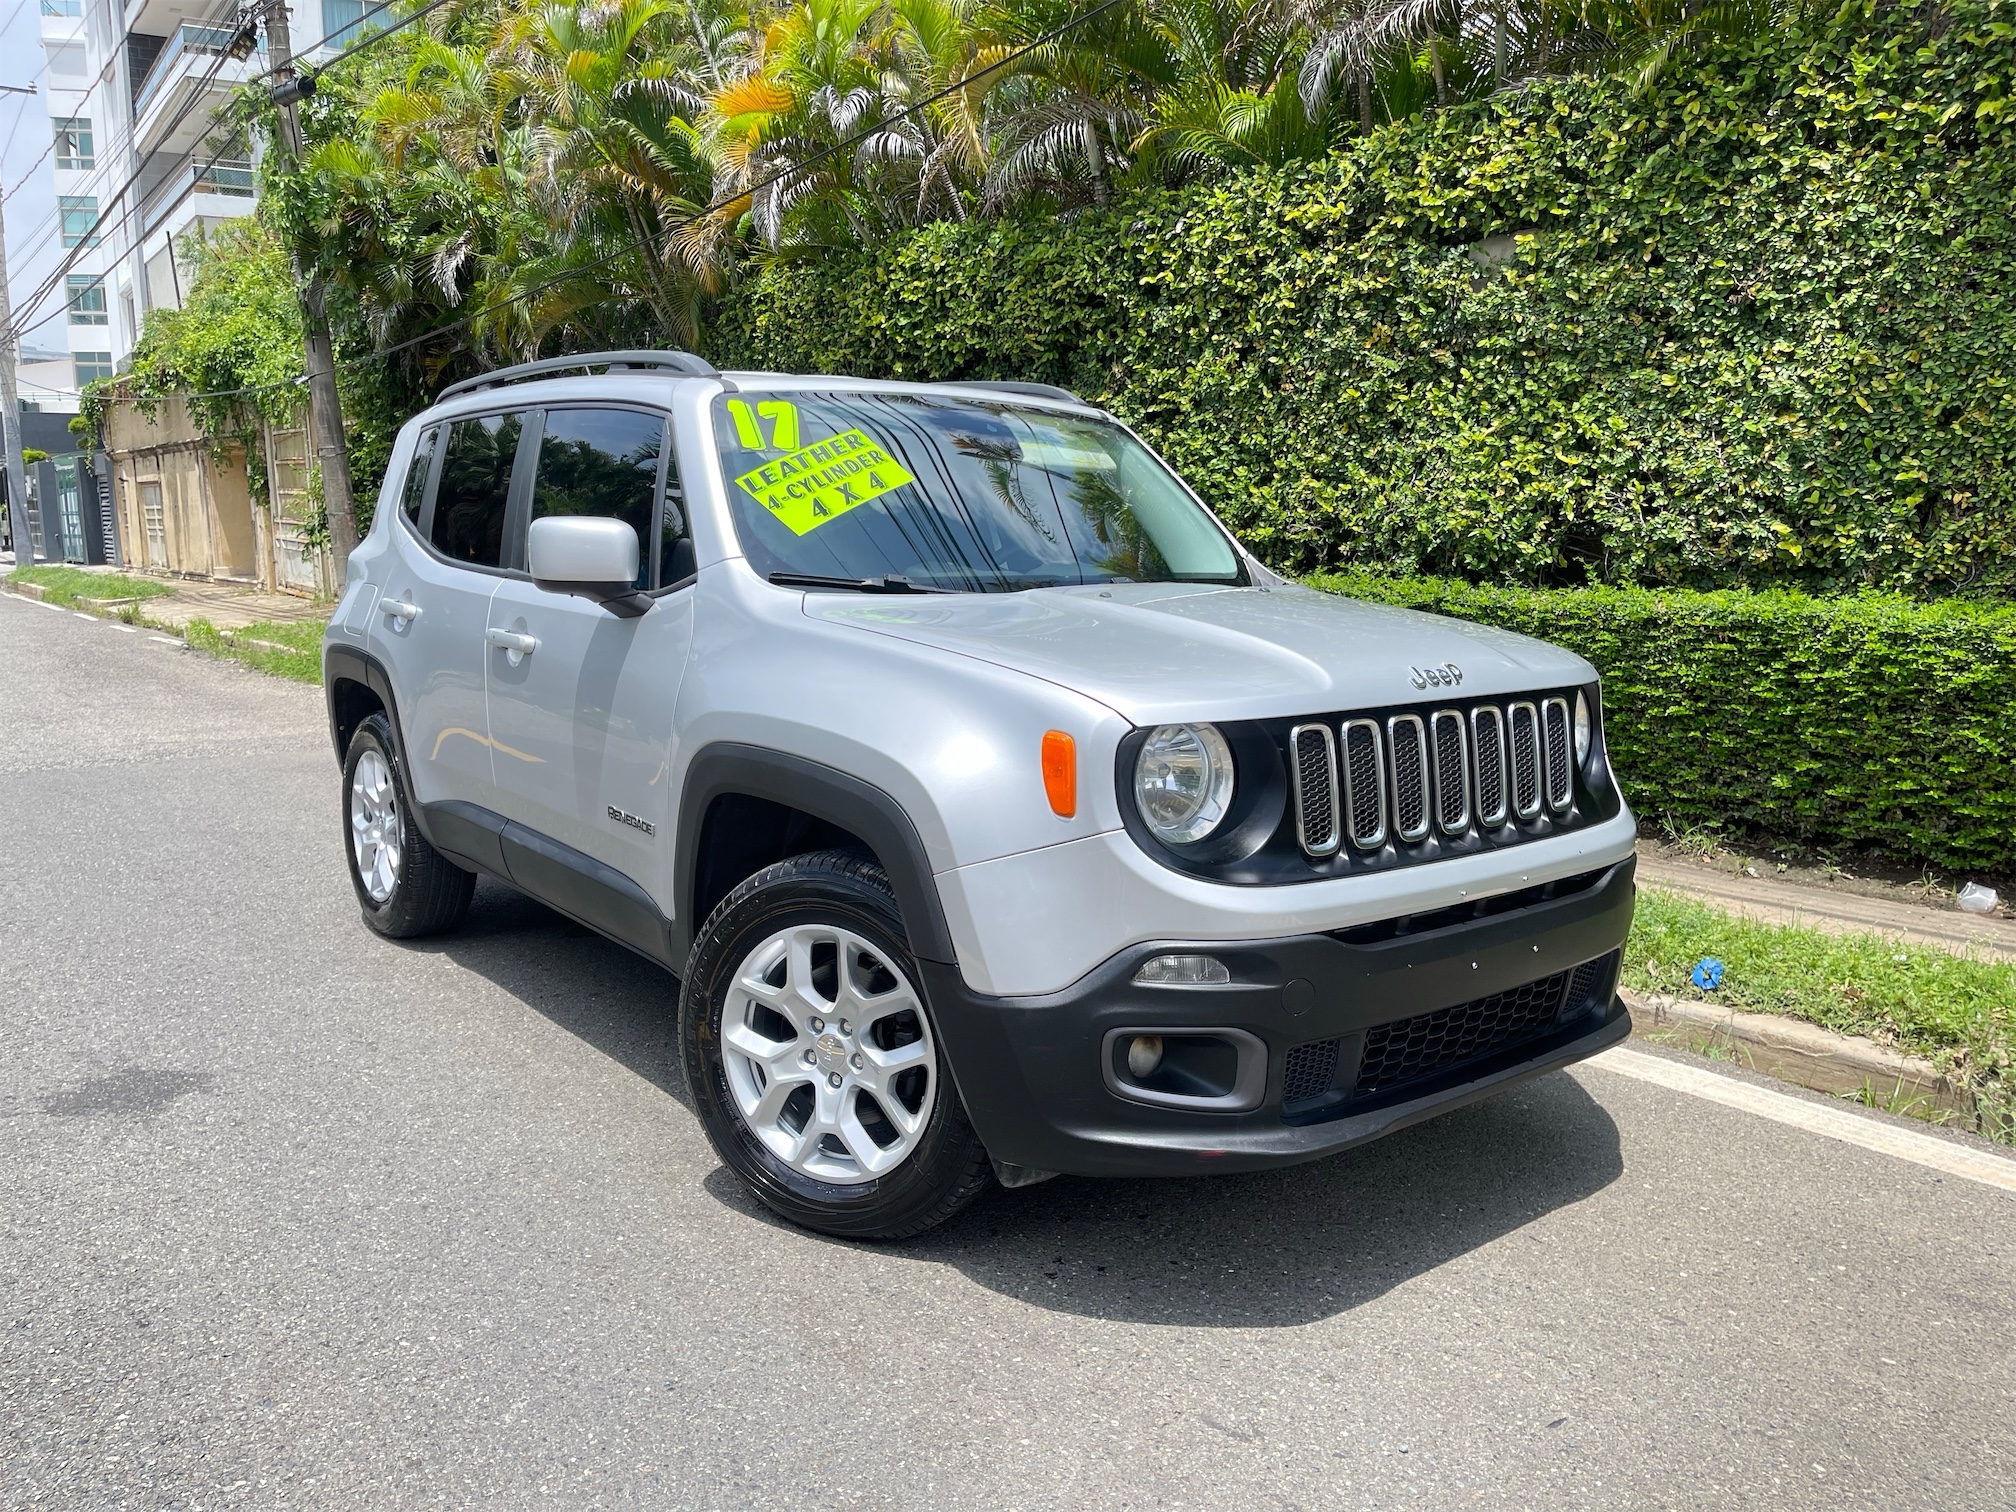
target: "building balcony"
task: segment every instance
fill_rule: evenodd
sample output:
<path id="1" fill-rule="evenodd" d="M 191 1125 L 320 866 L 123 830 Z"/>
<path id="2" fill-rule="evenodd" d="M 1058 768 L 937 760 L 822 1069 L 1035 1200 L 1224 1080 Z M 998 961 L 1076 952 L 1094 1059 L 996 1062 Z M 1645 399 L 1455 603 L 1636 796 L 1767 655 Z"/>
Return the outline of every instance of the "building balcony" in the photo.
<path id="1" fill-rule="evenodd" d="M 166 226 L 171 235 L 180 233 L 195 217 L 230 218 L 252 212 L 256 194 L 255 171 L 249 162 L 224 160 L 205 167 L 206 162 L 184 167 L 148 193 L 142 205 L 140 236 L 145 241 Z"/>
<path id="2" fill-rule="evenodd" d="M 233 35 L 232 28 L 184 21 L 170 34 L 137 89 L 134 102 L 134 146 L 141 154 L 186 151 L 204 138 L 237 86 L 256 76 L 262 66 L 259 54 L 237 61 L 226 54 Z"/>

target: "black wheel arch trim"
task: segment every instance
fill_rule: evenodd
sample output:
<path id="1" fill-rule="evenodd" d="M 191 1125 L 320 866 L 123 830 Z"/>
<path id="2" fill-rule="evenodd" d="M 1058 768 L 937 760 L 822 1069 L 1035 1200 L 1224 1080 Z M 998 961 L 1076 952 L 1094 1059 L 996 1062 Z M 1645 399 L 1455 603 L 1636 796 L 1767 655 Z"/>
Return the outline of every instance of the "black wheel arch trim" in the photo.
<path id="1" fill-rule="evenodd" d="M 359 684 L 372 693 L 382 705 L 392 734 L 397 758 L 410 783 L 412 770 L 404 740 L 403 725 L 389 673 L 378 659 L 356 647 L 326 644 L 323 655 L 323 678 L 330 733 L 340 770 L 347 757 L 336 697 L 336 685 L 343 680 Z M 428 842 L 443 851 L 455 849 L 440 844 L 423 805 L 412 803 L 414 821 Z"/>
<path id="2" fill-rule="evenodd" d="M 701 922 L 692 918 L 701 838 L 707 814 L 719 797 L 738 794 L 780 803 L 832 824 L 861 839 L 874 853 L 891 880 L 915 957 L 954 966 L 957 959 L 927 854 L 915 826 L 899 802 L 885 791 L 839 769 L 796 755 L 737 742 L 716 742 L 699 749 L 689 764 L 679 802 L 675 846 L 673 952 L 683 962 Z"/>

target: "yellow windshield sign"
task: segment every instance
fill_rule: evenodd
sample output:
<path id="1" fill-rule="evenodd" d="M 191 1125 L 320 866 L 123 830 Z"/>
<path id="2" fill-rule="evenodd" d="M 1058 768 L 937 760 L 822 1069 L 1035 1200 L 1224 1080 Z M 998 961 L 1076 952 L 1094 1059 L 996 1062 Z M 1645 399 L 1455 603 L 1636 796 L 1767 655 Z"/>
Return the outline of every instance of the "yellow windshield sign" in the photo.
<path id="1" fill-rule="evenodd" d="M 737 484 L 797 535 L 803 535 L 858 506 L 917 480 L 862 430 L 853 429 L 801 448 L 737 477 Z"/>

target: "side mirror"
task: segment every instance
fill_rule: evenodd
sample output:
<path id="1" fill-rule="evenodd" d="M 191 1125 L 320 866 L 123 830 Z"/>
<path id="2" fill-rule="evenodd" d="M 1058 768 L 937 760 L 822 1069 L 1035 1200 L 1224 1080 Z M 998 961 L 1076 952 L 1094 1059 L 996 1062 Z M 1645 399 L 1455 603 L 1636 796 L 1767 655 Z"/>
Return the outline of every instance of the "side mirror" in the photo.
<path id="1" fill-rule="evenodd" d="M 528 565 L 532 577 L 541 589 L 591 598 L 623 617 L 641 616 L 650 606 L 651 600 L 635 588 L 640 559 L 640 544 L 635 530 L 628 523 L 607 517 L 551 516 L 532 521 L 528 541 Z"/>

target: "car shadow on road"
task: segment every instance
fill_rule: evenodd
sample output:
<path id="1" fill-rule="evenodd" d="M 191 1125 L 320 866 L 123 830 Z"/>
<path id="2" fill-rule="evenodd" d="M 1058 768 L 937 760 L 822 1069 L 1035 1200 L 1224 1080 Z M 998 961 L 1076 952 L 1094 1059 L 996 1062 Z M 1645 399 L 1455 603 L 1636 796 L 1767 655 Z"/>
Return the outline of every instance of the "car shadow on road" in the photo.
<path id="1" fill-rule="evenodd" d="M 1578 1082 L 1559 1073 L 1329 1159 L 1271 1172 L 1166 1181 L 1059 1178 L 1032 1188 L 991 1191 L 947 1225 L 915 1240 L 871 1247 L 881 1254 L 955 1268 L 983 1287 L 1031 1305 L 1108 1320 L 1208 1327 L 1292 1326 L 1343 1313 L 1604 1189 L 1623 1171 L 1618 1129 Z M 447 955 L 690 1108 L 677 1057 L 674 977 L 530 899 L 485 880 L 460 931 L 412 947 Z M 724 1207 L 787 1230 L 722 1166 L 703 1185 Z"/>
<path id="2" fill-rule="evenodd" d="M 661 968 L 537 902 L 487 878 L 480 880 L 465 923 L 450 934 L 412 942 L 411 948 L 443 955 L 490 982 L 690 1108 L 676 1043 L 677 979 Z"/>
<path id="3" fill-rule="evenodd" d="M 981 1286 L 1035 1306 L 1116 1321 L 1207 1327 L 1294 1326 L 1343 1313 L 1602 1190 L 1623 1172 L 1619 1134 L 1607 1112 L 1574 1080 L 1557 1072 L 1504 1095 L 1330 1158 L 1271 1172 L 1160 1181 L 1057 1178 L 1038 1187 L 993 1192 L 947 1226 L 895 1249 L 921 1261 L 952 1266 Z"/>

